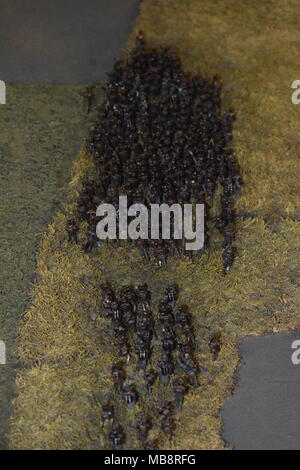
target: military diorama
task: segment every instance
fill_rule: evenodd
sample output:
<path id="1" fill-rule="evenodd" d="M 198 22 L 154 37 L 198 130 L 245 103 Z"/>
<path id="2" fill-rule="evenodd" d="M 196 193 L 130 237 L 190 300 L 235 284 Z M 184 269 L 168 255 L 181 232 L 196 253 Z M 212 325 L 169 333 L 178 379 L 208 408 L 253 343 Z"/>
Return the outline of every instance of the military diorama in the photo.
<path id="1" fill-rule="evenodd" d="M 47 229 L 43 230 L 37 254 L 36 277 L 31 289 L 31 299 L 19 325 L 16 352 L 18 367 L 13 401 L 6 432 L 7 446 L 11 449 L 163 450 L 230 449 L 222 434 L 222 409 L 225 399 L 234 392 L 239 361 L 238 344 L 242 337 L 295 329 L 298 323 L 299 291 L 299 152 L 297 138 L 297 109 L 290 101 L 289 76 L 297 77 L 297 67 L 289 48 L 296 30 L 294 3 L 288 0 L 269 2 L 188 2 L 177 0 L 144 0 L 128 42 L 114 64 L 105 81 L 76 87 L 75 94 L 81 109 L 82 148 L 72 165 L 72 176 Z M 176 235 L 176 213 L 169 213 L 170 237 L 163 237 L 162 218 L 158 219 L 157 236 L 121 237 L 120 196 L 126 196 L 128 206 L 150 210 L 152 206 L 203 208 L 203 243 L 200 249 L 187 250 L 186 237 Z M 99 206 L 114 208 L 115 237 L 99 237 L 98 226 L 105 217 Z M 152 228 L 150 216 L 146 222 L 148 236 Z"/>

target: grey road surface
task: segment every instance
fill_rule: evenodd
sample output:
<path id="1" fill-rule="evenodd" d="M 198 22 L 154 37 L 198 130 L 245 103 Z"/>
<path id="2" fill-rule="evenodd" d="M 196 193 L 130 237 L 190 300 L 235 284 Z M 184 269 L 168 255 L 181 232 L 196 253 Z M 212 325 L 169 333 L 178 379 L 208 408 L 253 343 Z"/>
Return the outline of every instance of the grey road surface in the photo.
<path id="1" fill-rule="evenodd" d="M 0 0 L 0 79 L 12 83 L 30 84 L 28 83 L 73 84 L 97 82 L 102 82 L 111 68 L 115 57 L 118 57 L 127 39 L 138 10 L 140 0 L 25 0 Z"/>
<path id="2" fill-rule="evenodd" d="M 237 386 L 233 396 L 227 400 L 222 413 L 224 424 L 223 435 L 226 441 L 235 449 L 254 450 L 300 450 L 300 364 L 296 365 L 292 363 L 291 357 L 294 350 L 291 346 L 295 340 L 300 340 L 300 329 L 290 332 L 270 335 L 265 337 L 252 337 L 245 339 L 240 343 L 241 365 L 237 373 Z"/>

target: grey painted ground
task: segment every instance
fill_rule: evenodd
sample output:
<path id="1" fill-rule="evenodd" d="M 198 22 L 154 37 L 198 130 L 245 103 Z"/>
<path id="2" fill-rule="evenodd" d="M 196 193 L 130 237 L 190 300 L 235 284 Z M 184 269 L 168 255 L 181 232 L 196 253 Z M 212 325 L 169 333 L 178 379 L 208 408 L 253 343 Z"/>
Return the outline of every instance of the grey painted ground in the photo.
<path id="1" fill-rule="evenodd" d="M 227 400 L 222 414 L 224 422 L 223 434 L 226 441 L 236 449 L 267 449 L 300 450 L 300 365 L 293 365 L 291 359 L 292 352 L 291 345 L 293 341 L 300 338 L 300 330 L 292 332 L 276 334 L 264 337 L 252 337 L 244 339 L 240 344 L 241 366 L 237 373 L 238 383 L 234 395 Z"/>
<path id="2" fill-rule="evenodd" d="M 8 82 L 25 84 L 30 83 L 54 83 L 52 84 L 103 82 L 111 68 L 115 57 L 119 56 L 120 52 L 126 41 L 137 13 L 140 0 L 50 0 L 0 0 L 0 42 L 1 46 L 0 57 L 0 79 Z"/>

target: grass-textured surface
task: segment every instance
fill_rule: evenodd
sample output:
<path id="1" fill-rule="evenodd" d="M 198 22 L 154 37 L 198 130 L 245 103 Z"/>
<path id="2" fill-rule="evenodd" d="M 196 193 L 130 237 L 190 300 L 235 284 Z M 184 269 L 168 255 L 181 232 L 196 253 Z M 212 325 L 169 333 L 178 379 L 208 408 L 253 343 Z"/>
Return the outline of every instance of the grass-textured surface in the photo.
<path id="1" fill-rule="evenodd" d="M 38 279 L 33 291 L 34 302 L 26 315 L 20 334 L 19 356 L 30 368 L 19 374 L 17 382 L 18 396 L 15 402 L 15 412 L 11 422 L 10 447 L 19 449 L 92 448 L 108 447 L 101 431 L 98 402 L 107 397 L 111 389 L 110 368 L 115 352 L 105 332 L 108 323 L 99 316 L 100 300 L 99 283 L 106 279 L 120 283 L 147 281 L 154 291 L 154 304 L 169 280 L 177 281 L 181 289 L 181 301 L 187 303 L 193 316 L 197 337 L 197 358 L 202 366 L 199 388 L 188 394 L 172 442 L 163 439 L 163 447 L 169 449 L 224 449 L 221 433 L 220 409 L 225 397 L 232 393 L 233 375 L 238 363 L 237 341 L 244 335 L 255 335 L 299 326 L 299 255 L 300 249 L 299 176 L 300 165 L 298 136 L 299 108 L 291 103 L 291 82 L 299 77 L 296 56 L 300 36 L 297 23 L 299 8 L 297 0 L 260 1 L 208 0 L 190 2 L 186 0 L 144 0 L 131 40 L 138 29 L 143 29 L 150 43 L 168 45 L 177 49 L 186 70 L 210 76 L 217 74 L 223 78 L 223 107 L 233 106 L 238 116 L 234 130 L 234 145 L 245 183 L 237 200 L 239 216 L 236 244 L 238 257 L 227 277 L 222 276 L 221 241 L 215 232 L 212 247 L 194 264 L 188 259 L 170 261 L 168 271 L 160 271 L 153 265 L 145 266 L 140 257 L 123 247 L 98 249 L 91 255 L 84 254 L 80 246 L 70 246 L 66 241 L 65 231 L 66 215 L 59 213 L 45 235 L 39 252 L 38 263 Z M 93 174 L 93 165 L 88 155 L 82 151 L 74 167 L 74 176 L 70 189 L 70 211 L 83 177 Z M 208 345 L 209 335 L 219 331 L 222 336 L 222 349 L 217 361 L 213 362 Z M 122 417 L 124 425 L 130 428 L 135 412 L 125 411 Z M 133 432 L 127 439 L 125 449 L 138 445 Z M 79 237 L 84 240 L 84 226 Z"/>
<path id="2" fill-rule="evenodd" d="M 65 189 L 69 181 L 74 156 L 80 149 L 86 132 L 87 118 L 80 94 L 83 90 L 83 86 L 21 85 L 7 85 L 7 105 L 0 105 L 0 217 L 1 221 L 0 236 L 0 339 L 6 342 L 7 364 L 1 367 L 0 382 L 0 449 L 5 448 L 6 442 L 4 436 L 7 430 L 7 424 L 11 409 L 11 400 L 14 393 L 15 376 L 19 369 L 18 361 L 15 355 L 15 345 L 17 338 L 17 328 L 20 324 L 22 314 L 31 302 L 28 293 L 35 276 L 36 252 L 42 234 L 65 196 Z"/>

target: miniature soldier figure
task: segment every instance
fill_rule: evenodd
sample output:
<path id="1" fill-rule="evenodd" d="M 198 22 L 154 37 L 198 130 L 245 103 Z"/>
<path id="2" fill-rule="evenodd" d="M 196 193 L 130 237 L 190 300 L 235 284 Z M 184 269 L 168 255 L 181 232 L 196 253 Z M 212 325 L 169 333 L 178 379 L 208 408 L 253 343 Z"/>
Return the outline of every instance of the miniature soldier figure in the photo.
<path id="1" fill-rule="evenodd" d="M 102 405 L 102 410 L 101 419 L 103 423 L 103 425 L 106 421 L 110 421 L 110 424 L 113 424 L 114 416 L 114 407 L 112 403 L 110 402 L 108 402 Z"/>
<path id="2" fill-rule="evenodd" d="M 137 402 L 139 397 L 138 393 L 134 384 L 125 384 L 122 390 L 124 399 L 126 404 L 128 408 L 132 410 Z"/>
<path id="3" fill-rule="evenodd" d="M 97 241 L 96 226 L 94 222 L 90 224 L 88 224 L 87 235 L 87 242 L 85 246 L 85 252 L 87 252 L 87 253 L 91 251 L 95 245 Z"/>
<path id="4" fill-rule="evenodd" d="M 185 336 L 188 343 L 194 343 L 194 338 L 193 329 L 190 323 L 186 323 L 182 325 L 182 329 L 183 333 Z"/>
<path id="5" fill-rule="evenodd" d="M 137 368 L 140 369 L 145 369 L 149 360 L 151 356 L 151 350 L 149 344 L 141 338 L 140 339 L 139 337 L 137 346 L 135 350 L 136 354 L 137 354 L 138 360 Z"/>
<path id="6" fill-rule="evenodd" d="M 121 321 L 122 317 L 122 314 L 120 308 L 119 310 L 119 306 L 118 302 L 114 301 L 110 303 L 110 309 L 107 316 L 113 321 Z"/>
<path id="7" fill-rule="evenodd" d="M 227 274 L 229 271 L 233 263 L 234 257 L 234 250 L 232 246 L 233 245 L 227 245 L 224 249 L 222 256 L 224 264 L 224 274 Z"/>
<path id="8" fill-rule="evenodd" d="M 172 314 L 173 308 L 170 302 L 169 302 L 165 300 L 161 300 L 159 304 L 159 313 L 163 314 L 164 313 Z"/>
<path id="9" fill-rule="evenodd" d="M 143 444 L 146 440 L 147 439 L 148 433 L 152 426 L 151 420 L 147 417 L 143 416 L 141 416 L 138 421 L 136 425 L 136 428 L 139 434 L 139 438 Z"/>
<path id="10" fill-rule="evenodd" d="M 120 339 L 126 336 L 127 329 L 126 328 L 121 321 L 117 320 L 112 322 L 112 326 L 113 334 L 116 339 Z"/>
<path id="11" fill-rule="evenodd" d="M 163 301 L 164 302 L 160 302 L 159 307 L 160 317 L 159 315 L 159 320 L 163 327 L 164 328 L 172 330 L 173 327 L 175 322 L 171 307 L 167 302 Z"/>
<path id="12" fill-rule="evenodd" d="M 143 32 L 141 30 L 138 33 L 137 37 L 136 35 L 136 41 L 137 47 L 143 47 L 145 45 L 145 41 Z"/>
<path id="13" fill-rule="evenodd" d="M 130 286 L 124 286 L 121 291 L 121 298 L 123 302 L 123 299 L 131 304 L 132 308 L 134 313 L 136 313 L 137 307 L 137 297 L 136 293 L 132 287 Z"/>
<path id="14" fill-rule="evenodd" d="M 139 285 L 136 290 L 137 295 L 138 299 L 142 306 L 142 310 L 145 312 L 151 311 L 150 310 L 150 297 L 151 295 L 147 285 L 145 284 L 143 285 Z"/>
<path id="15" fill-rule="evenodd" d="M 162 341 L 162 345 L 163 351 L 167 353 L 169 355 L 175 350 L 177 342 L 176 341 L 173 334 L 170 330 L 164 330 L 164 336 Z"/>
<path id="16" fill-rule="evenodd" d="M 155 439 L 148 439 L 144 444 L 144 450 L 152 451 L 153 450 L 157 450 L 158 448 L 157 440 Z"/>
<path id="17" fill-rule="evenodd" d="M 111 315 L 111 305 L 113 301 L 114 297 L 113 298 L 110 294 L 106 294 L 102 303 L 102 305 L 106 312 L 106 315 L 109 319 Z"/>
<path id="18" fill-rule="evenodd" d="M 156 333 L 152 316 L 150 312 L 146 315 L 144 314 L 139 316 L 138 322 L 137 325 L 137 332 L 138 336 L 140 336 L 144 338 L 149 338 L 149 342 L 152 339 L 153 335 L 156 337 Z"/>
<path id="19" fill-rule="evenodd" d="M 164 433 L 170 438 L 172 438 L 174 433 L 175 428 L 175 424 L 173 419 L 171 416 L 168 416 L 164 417 L 161 423 L 161 428 Z"/>
<path id="20" fill-rule="evenodd" d="M 185 379 L 181 377 L 177 377 L 173 382 L 173 389 L 175 397 L 175 405 L 178 411 L 181 411 L 185 394 L 187 393 L 189 387 L 188 386 Z"/>
<path id="21" fill-rule="evenodd" d="M 166 254 L 166 252 L 163 244 L 161 243 L 157 243 L 156 249 L 155 252 L 157 260 L 158 266 L 163 269 L 167 269 Z"/>
<path id="22" fill-rule="evenodd" d="M 123 369 L 122 364 L 114 362 L 112 366 L 112 377 L 114 384 L 115 390 L 121 394 L 123 383 L 126 377 L 126 375 Z"/>
<path id="23" fill-rule="evenodd" d="M 92 105 L 94 98 L 94 87 L 92 86 L 87 86 L 82 96 L 85 98 L 87 105 L 87 113 L 88 115 L 91 110 Z"/>
<path id="24" fill-rule="evenodd" d="M 68 233 L 69 238 L 69 242 L 77 244 L 78 242 L 77 234 L 79 229 L 73 220 L 68 220 L 67 222 L 66 229 Z"/>
<path id="25" fill-rule="evenodd" d="M 194 388 L 198 386 L 197 373 L 197 367 L 192 365 L 189 365 L 186 370 L 186 371 L 188 378 L 188 382 L 190 386 L 190 387 L 194 387 Z"/>
<path id="26" fill-rule="evenodd" d="M 173 402 L 169 401 L 165 401 L 163 405 L 158 409 L 159 414 L 164 416 L 165 417 L 171 415 L 174 411 L 174 407 Z"/>
<path id="27" fill-rule="evenodd" d="M 172 309 L 174 309 L 175 305 L 178 295 L 178 290 L 176 285 L 174 284 L 169 284 L 166 289 L 165 294 L 167 298 L 168 303 L 171 305 Z"/>
<path id="28" fill-rule="evenodd" d="M 170 359 L 163 358 L 158 364 L 158 366 L 160 369 L 159 376 L 160 374 L 160 383 L 161 385 L 166 386 L 168 385 L 170 379 L 170 375 L 174 372 L 174 365 Z"/>
<path id="29" fill-rule="evenodd" d="M 138 248 L 139 248 L 142 255 L 145 261 L 148 262 L 150 261 L 150 258 L 148 250 L 147 241 L 142 239 L 138 239 L 137 241 L 136 239 L 136 244 Z"/>
<path id="30" fill-rule="evenodd" d="M 109 439 L 111 443 L 113 450 L 123 450 L 123 445 L 125 441 L 125 436 L 123 430 L 123 428 L 119 425 L 117 426 L 112 428 L 109 434 Z"/>
<path id="31" fill-rule="evenodd" d="M 178 245 L 178 241 L 176 240 L 170 239 L 168 245 L 168 252 L 170 255 L 171 256 L 179 258 L 180 256 L 180 254 Z"/>
<path id="32" fill-rule="evenodd" d="M 157 374 L 152 367 L 144 372 L 144 379 L 146 383 L 146 386 L 148 394 L 151 394 L 152 392 L 152 388 L 154 384 L 157 377 Z"/>
<path id="33" fill-rule="evenodd" d="M 216 335 L 213 335 L 209 343 L 209 345 L 213 358 L 214 361 L 217 360 L 219 354 L 221 349 L 221 342 L 220 335 L 218 334 L 214 334 Z"/>
<path id="34" fill-rule="evenodd" d="M 186 305 L 184 305 L 180 307 L 176 316 L 176 322 L 182 326 L 183 326 L 186 324 L 190 324 L 191 320 L 191 316 L 190 313 L 189 313 Z"/>
<path id="35" fill-rule="evenodd" d="M 127 327 L 129 329 L 135 329 L 136 320 L 136 316 L 134 312 L 132 304 L 126 299 L 127 298 L 122 297 L 120 302 L 119 303 L 119 308 L 121 312 L 122 319 L 124 323 Z"/>
<path id="36" fill-rule="evenodd" d="M 128 340 L 129 339 L 125 336 L 121 336 L 118 340 L 117 347 L 118 345 L 118 351 L 121 357 L 125 359 L 127 366 L 130 362 L 131 357 L 130 352 L 130 346 Z"/>

